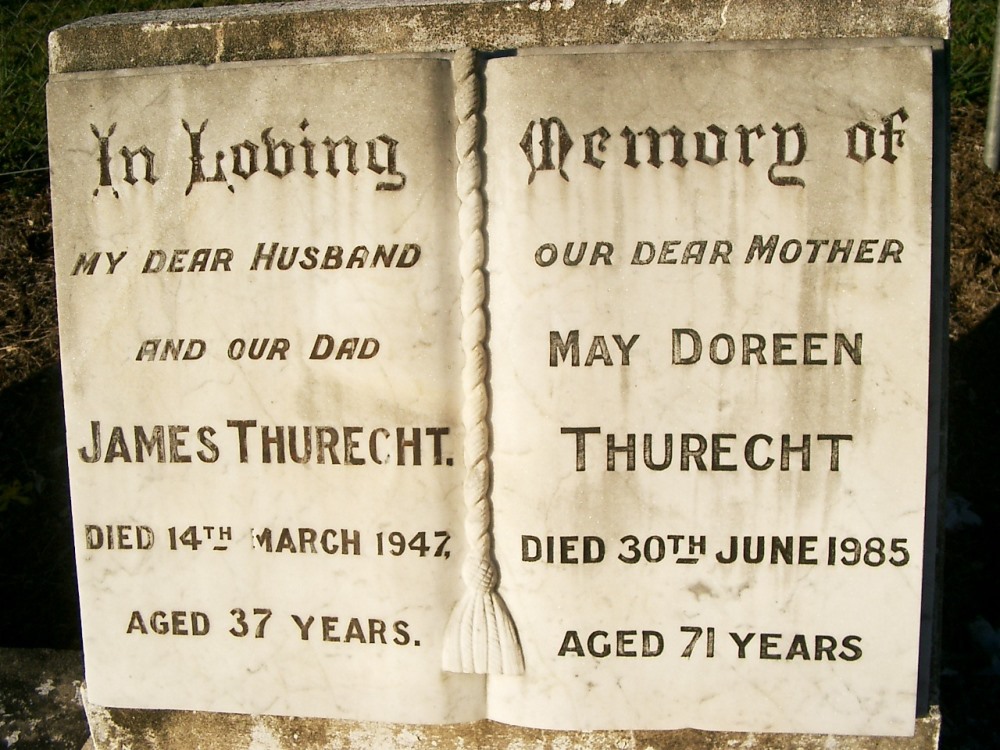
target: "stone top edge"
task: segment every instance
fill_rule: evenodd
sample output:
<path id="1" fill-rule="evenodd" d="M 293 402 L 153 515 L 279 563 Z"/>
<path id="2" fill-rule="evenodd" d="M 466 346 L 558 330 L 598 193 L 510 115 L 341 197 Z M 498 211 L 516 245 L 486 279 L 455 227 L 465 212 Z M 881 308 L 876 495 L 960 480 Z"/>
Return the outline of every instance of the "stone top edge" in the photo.
<path id="1" fill-rule="evenodd" d="M 486 51 L 526 47 L 633 44 L 691 41 L 812 40 L 831 38 L 885 39 L 903 37 L 942 39 L 949 38 L 949 0 L 674 0 L 426 0 L 390 3 L 386 0 L 306 0 L 260 5 L 121 14 L 83 20 L 52 32 L 49 38 L 50 72 L 61 73 L 246 61 L 414 52 L 447 52 L 468 46 Z"/>
<path id="2" fill-rule="evenodd" d="M 287 0 L 281 1 L 266 0 L 255 4 L 220 6 L 204 8 L 181 8 L 162 10 L 124 12 L 101 16 L 88 17 L 62 27 L 58 30 L 89 28 L 118 27 L 135 25 L 162 24 L 176 25 L 214 23 L 247 18 L 265 19 L 277 16 L 295 16 L 314 12 L 331 11 L 346 12 L 382 8 L 414 9 L 420 7 L 511 2 L 507 0 Z"/>

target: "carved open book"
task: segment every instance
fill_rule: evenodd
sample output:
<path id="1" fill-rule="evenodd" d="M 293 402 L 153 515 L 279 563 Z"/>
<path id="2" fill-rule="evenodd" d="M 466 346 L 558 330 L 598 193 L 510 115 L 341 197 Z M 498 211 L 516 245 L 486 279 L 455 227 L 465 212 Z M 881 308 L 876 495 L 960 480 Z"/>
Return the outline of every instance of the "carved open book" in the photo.
<path id="1" fill-rule="evenodd" d="M 51 155 L 66 414 L 89 697 L 95 704 L 440 724 L 484 719 L 551 729 L 671 728 L 897 734 L 912 733 L 917 672 L 927 452 L 931 255 L 932 72 L 929 45 L 842 43 L 817 48 L 786 44 L 537 50 L 487 58 L 466 53 L 243 63 L 54 75 L 49 88 Z"/>

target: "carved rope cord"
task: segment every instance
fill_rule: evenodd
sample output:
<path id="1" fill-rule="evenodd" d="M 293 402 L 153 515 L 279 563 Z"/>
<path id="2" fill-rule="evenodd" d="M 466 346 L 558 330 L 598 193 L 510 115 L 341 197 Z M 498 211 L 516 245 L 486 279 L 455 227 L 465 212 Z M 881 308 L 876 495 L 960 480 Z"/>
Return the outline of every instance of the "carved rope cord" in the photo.
<path id="1" fill-rule="evenodd" d="M 453 64 L 457 120 L 456 147 L 458 159 L 457 189 L 460 200 L 459 214 L 462 332 L 464 364 L 462 373 L 465 477 L 463 486 L 466 515 L 465 525 L 468 547 L 462 575 L 466 589 L 451 616 L 445 635 L 442 665 L 446 671 L 491 674 L 521 674 L 524 670 L 522 652 L 515 625 L 498 591 L 499 575 L 493 556 L 492 529 L 490 440 L 487 338 L 486 281 L 484 269 L 486 254 L 483 232 L 484 209 L 481 190 L 480 127 L 481 90 L 476 67 L 476 55 L 470 48 L 455 53 Z"/>

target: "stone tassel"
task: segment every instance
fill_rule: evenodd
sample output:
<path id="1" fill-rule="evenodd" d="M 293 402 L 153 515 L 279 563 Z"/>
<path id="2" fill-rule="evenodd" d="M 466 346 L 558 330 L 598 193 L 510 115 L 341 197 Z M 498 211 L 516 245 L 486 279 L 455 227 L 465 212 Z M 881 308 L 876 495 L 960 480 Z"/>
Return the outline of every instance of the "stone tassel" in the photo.
<path id="1" fill-rule="evenodd" d="M 461 203 L 459 213 L 461 289 L 462 341 L 465 360 L 462 374 L 463 388 L 464 459 L 466 470 L 464 485 L 468 549 L 462 575 L 466 590 L 451 616 L 445 635 L 442 664 L 445 671 L 488 674 L 520 674 L 524 672 L 523 658 L 515 624 L 498 591 L 499 577 L 493 555 L 492 530 L 490 441 L 487 338 L 488 326 L 486 309 L 485 244 L 482 230 L 484 213 L 481 190 L 480 129 L 480 84 L 477 73 L 475 53 L 470 48 L 456 52 L 453 63 L 457 120 L 456 146 L 458 158 L 457 187 Z"/>

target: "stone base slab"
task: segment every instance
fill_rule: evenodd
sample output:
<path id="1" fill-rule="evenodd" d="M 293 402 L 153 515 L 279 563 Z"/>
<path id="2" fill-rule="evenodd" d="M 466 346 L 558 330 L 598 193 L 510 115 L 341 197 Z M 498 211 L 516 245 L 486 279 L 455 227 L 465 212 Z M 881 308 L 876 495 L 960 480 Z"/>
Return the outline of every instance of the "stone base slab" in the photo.
<path id="1" fill-rule="evenodd" d="M 917 719 L 914 737 L 867 737 L 826 735 L 713 732 L 690 729 L 671 731 L 611 731 L 577 732 L 540 730 L 512 726 L 486 720 L 469 724 L 445 725 L 412 725 L 218 713 L 107 708 L 89 704 L 83 695 L 93 739 L 93 750 L 191 750 L 198 747 L 219 750 L 413 750 L 647 750 L 873 750 L 938 750 L 942 716 L 936 706 L 925 716 Z"/>

